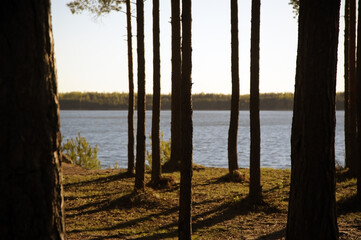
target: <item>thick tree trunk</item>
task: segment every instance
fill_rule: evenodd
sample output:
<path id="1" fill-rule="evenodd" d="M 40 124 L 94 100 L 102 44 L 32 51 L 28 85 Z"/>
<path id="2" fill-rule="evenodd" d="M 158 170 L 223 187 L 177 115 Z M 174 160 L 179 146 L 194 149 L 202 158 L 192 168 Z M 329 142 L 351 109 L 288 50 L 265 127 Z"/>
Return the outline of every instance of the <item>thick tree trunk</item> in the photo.
<path id="1" fill-rule="evenodd" d="M 171 158 L 169 163 L 167 163 L 167 170 L 174 170 L 179 169 L 179 164 L 181 160 L 182 152 L 182 146 L 181 113 L 181 51 L 180 47 L 181 41 L 180 11 L 180 0 L 172 0 L 171 3 L 172 13 L 172 17 L 171 21 L 172 25 L 172 85 L 171 108 Z"/>
<path id="2" fill-rule="evenodd" d="M 260 0 L 252 0 L 252 9 L 251 32 L 251 76 L 250 103 L 250 128 L 251 134 L 250 157 L 250 188 L 249 195 L 251 200 L 258 203 L 261 199 L 260 171 L 260 128 L 259 105 L 259 53 L 260 31 Z"/>
<path id="3" fill-rule="evenodd" d="M 133 174 L 134 170 L 134 79 L 133 68 L 132 37 L 131 14 L 131 9 L 130 0 L 126 0 L 127 22 L 127 40 L 128 46 L 127 44 L 128 50 L 128 67 L 129 89 L 129 93 L 128 114 L 128 173 Z"/>
<path id="4" fill-rule="evenodd" d="M 144 44 L 144 1 L 136 1 L 137 19 L 137 43 L 138 65 L 138 79 L 137 114 L 138 119 L 137 123 L 137 127 L 136 166 L 135 190 L 144 190 L 144 182 L 145 148 L 145 142 L 146 138 L 145 133 L 145 67 Z"/>
<path id="5" fill-rule="evenodd" d="M 357 48 L 357 73 L 356 77 L 357 93 L 357 119 L 361 119 L 361 48 Z M 357 146 L 358 152 L 357 167 L 358 165 L 357 172 L 357 197 L 359 202 L 361 202 L 361 134 L 360 123 L 358 120 L 358 127 Z M 357 46 L 361 46 L 361 4 L 361 0 L 359 0 L 358 3 L 358 19 L 357 40 Z"/>
<path id="6" fill-rule="evenodd" d="M 50 11 L 50 0 L 20 0 L 3 2 L 0 11 L 0 154 L 0 187 L 1 191 L 0 204 L 0 239 L 65 239 L 62 179 L 60 153 L 59 108 L 58 104 L 56 72 Z"/>
<path id="7" fill-rule="evenodd" d="M 230 174 L 232 174 L 234 170 L 238 169 L 237 144 L 238 123 L 239 113 L 239 56 L 238 25 L 238 5 L 237 0 L 231 0 L 231 49 L 232 47 L 231 56 L 232 85 L 231 113 L 229 130 L 228 135 L 228 166 Z"/>
<path id="8" fill-rule="evenodd" d="M 336 215 L 335 186 L 335 157 L 334 148 L 335 126 L 335 98 L 337 55 L 339 24 L 339 16 L 340 0 L 321 0 L 317 1 L 307 0 L 300 0 L 299 35 L 296 78 L 294 107 L 291 142 L 291 184 L 286 239 L 338 239 L 338 231 Z"/>
<path id="9" fill-rule="evenodd" d="M 180 200 L 179 223 L 179 239 L 183 240 L 187 239 L 191 239 L 192 229 L 191 213 L 192 199 L 192 168 L 193 134 L 192 111 L 192 95 L 191 97 L 192 81 L 191 75 L 192 69 L 192 38 L 191 31 L 192 27 L 191 0 L 182 0 L 182 34 L 183 38 L 182 47 L 182 57 L 183 61 L 182 70 L 182 103 L 181 107 L 182 113 L 182 138 L 183 152 L 181 166 Z"/>
<path id="10" fill-rule="evenodd" d="M 160 33 L 159 24 L 159 0 L 153 0 L 153 103 L 152 126 L 152 173 L 151 180 L 153 184 L 158 185 L 161 175 L 160 145 L 160 50 L 159 31 Z"/>

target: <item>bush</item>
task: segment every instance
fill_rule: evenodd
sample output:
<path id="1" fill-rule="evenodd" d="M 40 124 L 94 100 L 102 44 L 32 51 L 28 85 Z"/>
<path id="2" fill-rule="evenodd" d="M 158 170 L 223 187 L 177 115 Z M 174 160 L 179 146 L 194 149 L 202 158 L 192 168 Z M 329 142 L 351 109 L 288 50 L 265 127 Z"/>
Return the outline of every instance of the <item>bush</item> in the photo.
<path id="1" fill-rule="evenodd" d="M 77 136 L 74 141 L 74 138 L 68 139 L 66 143 L 63 143 L 62 148 L 65 153 L 70 156 L 71 159 L 73 160 L 74 164 L 81 166 L 88 169 L 100 169 L 101 167 L 100 162 L 97 158 L 98 147 L 96 144 L 94 148 L 86 141 L 86 139 L 80 135 L 79 131 Z"/>
<path id="2" fill-rule="evenodd" d="M 169 138 L 169 141 L 166 141 L 162 138 L 164 137 L 164 133 L 162 131 L 160 134 L 160 155 L 161 165 L 163 165 L 170 160 L 171 152 L 171 141 Z M 148 161 L 149 165 L 150 169 L 152 165 L 152 153 L 148 151 L 146 153 L 146 160 Z M 151 141 L 150 144 L 152 147 L 152 138 L 151 133 L 149 136 Z"/>

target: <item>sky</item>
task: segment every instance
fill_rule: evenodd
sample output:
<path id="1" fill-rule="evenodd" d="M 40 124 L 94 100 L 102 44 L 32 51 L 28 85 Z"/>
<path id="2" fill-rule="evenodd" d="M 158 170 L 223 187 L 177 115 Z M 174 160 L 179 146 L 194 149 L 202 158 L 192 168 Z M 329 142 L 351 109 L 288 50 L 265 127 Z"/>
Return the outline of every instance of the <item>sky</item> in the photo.
<path id="1" fill-rule="evenodd" d="M 52 20 L 58 79 L 58 91 L 62 93 L 75 91 L 86 92 L 129 92 L 128 80 L 126 30 L 126 15 L 121 12 L 115 12 L 97 19 L 87 12 L 80 14 L 72 15 L 66 4 L 71 0 L 57 0 L 52 2 Z M 230 0 L 193 0 L 192 5 L 192 28 L 193 66 L 192 71 L 193 93 L 214 93 L 231 94 L 231 47 Z M 297 20 L 288 0 L 262 0 L 261 5 L 260 55 L 260 92 L 294 92 L 297 45 Z M 250 41 L 251 19 L 251 0 L 238 2 L 239 14 L 239 33 L 240 89 L 241 94 L 249 94 L 250 84 Z M 161 93 L 166 94 L 171 93 L 171 25 L 170 21 L 171 11 L 170 0 L 161 0 L 160 5 L 161 77 Z M 146 93 L 152 93 L 153 84 L 152 47 L 152 0 L 145 0 L 145 50 L 146 72 Z M 343 3 L 341 8 L 338 69 L 337 78 L 337 92 L 343 91 L 344 87 L 343 80 Z M 133 34 L 134 78 L 136 93 L 137 86 L 136 21 L 135 16 L 132 21 Z M 134 16 L 136 15 L 134 3 L 132 5 Z"/>

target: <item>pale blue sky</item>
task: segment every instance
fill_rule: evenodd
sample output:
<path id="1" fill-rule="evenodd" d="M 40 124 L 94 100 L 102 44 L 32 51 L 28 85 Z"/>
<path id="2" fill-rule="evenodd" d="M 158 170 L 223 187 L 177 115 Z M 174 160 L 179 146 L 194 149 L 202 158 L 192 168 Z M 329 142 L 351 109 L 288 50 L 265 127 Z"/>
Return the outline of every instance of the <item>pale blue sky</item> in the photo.
<path id="1" fill-rule="evenodd" d="M 52 2 L 52 17 L 58 77 L 58 92 L 82 91 L 113 92 L 128 92 L 127 52 L 126 39 L 126 16 L 122 13 L 113 13 L 96 20 L 87 13 L 72 15 L 65 4 L 71 0 L 57 0 Z M 192 76 L 194 84 L 192 93 L 231 93 L 231 72 L 230 55 L 231 51 L 230 36 L 230 0 L 193 0 L 193 11 L 193 69 Z M 297 43 L 297 19 L 293 18 L 294 14 L 288 0 L 262 0 L 261 5 L 260 79 L 260 92 L 293 92 L 295 74 Z M 250 68 L 250 42 L 251 0 L 239 0 L 240 81 L 240 88 L 241 94 L 249 94 Z M 171 47 L 170 0 L 161 0 L 161 89 L 162 93 L 171 93 Z M 146 0 L 145 8 L 146 93 L 152 93 L 152 0 Z M 343 91 L 343 7 L 341 7 L 340 40 L 337 91 Z M 136 48 L 136 22 L 133 18 L 133 48 L 134 54 L 135 92 L 137 79 Z"/>

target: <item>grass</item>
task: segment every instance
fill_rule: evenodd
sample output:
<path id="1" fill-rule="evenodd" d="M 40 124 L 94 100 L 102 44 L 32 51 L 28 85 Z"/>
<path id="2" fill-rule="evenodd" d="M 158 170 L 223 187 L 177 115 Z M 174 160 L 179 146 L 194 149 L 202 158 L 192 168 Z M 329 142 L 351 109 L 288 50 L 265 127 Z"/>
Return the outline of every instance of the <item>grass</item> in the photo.
<path id="1" fill-rule="evenodd" d="M 124 170 L 102 170 L 94 171 L 79 169 L 79 171 L 64 172 L 64 184 L 67 238 L 70 239 L 177 239 L 177 233 L 179 181 L 179 173 L 168 173 L 163 175 L 175 178 L 175 184 L 168 189 L 154 190 L 147 187 L 145 193 L 133 194 L 134 178 L 127 177 Z M 238 183 L 224 181 L 224 177 L 227 173 L 227 169 L 197 167 L 193 175 L 193 239 L 283 239 L 286 225 L 290 174 L 290 170 L 270 169 L 262 168 L 262 185 L 264 204 L 260 206 L 251 205 L 247 200 L 249 174 L 247 169 L 240 170 L 246 177 L 246 181 Z M 356 191 L 356 180 L 347 176 L 347 172 L 340 169 L 337 180 L 338 221 L 340 230 L 340 239 L 357 239 L 361 234 L 361 209 L 355 205 L 354 195 Z M 146 173 L 146 182 L 150 182 L 150 175 Z"/>

